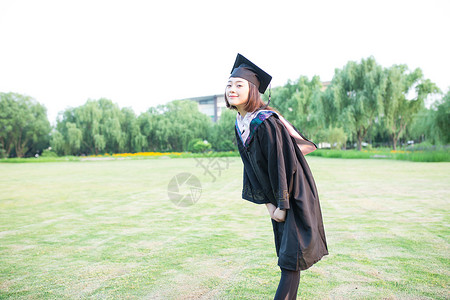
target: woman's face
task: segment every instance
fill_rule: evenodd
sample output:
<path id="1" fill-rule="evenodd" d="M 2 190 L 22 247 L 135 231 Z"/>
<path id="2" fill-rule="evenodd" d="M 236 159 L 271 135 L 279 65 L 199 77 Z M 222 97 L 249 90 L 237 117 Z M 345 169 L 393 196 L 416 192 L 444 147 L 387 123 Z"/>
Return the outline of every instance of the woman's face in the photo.
<path id="1" fill-rule="evenodd" d="M 236 77 L 231 77 L 233 78 L 229 78 L 226 88 L 226 93 L 227 99 L 230 105 L 238 107 L 239 106 L 243 106 L 247 103 L 249 94 L 249 85 L 248 81 L 242 78 Z"/>

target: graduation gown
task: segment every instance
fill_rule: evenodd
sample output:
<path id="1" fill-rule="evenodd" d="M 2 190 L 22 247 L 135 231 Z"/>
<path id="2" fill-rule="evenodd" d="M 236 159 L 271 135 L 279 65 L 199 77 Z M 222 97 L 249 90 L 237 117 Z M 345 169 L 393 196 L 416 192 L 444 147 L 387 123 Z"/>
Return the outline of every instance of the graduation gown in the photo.
<path id="1" fill-rule="evenodd" d="M 298 144 L 303 143 L 290 135 L 288 129 L 278 115 L 272 111 L 261 111 L 250 123 L 250 134 L 244 143 L 241 138 L 241 134 L 236 122 L 235 130 L 239 151 L 244 165 L 242 198 L 257 204 L 271 203 L 282 209 L 286 209 L 286 218 L 284 222 L 277 222 L 272 219 L 278 263 L 281 268 L 298 271 L 307 269 L 328 253 L 317 189 L 310 169 Z M 305 144 L 315 145 L 309 141 L 297 131 Z"/>

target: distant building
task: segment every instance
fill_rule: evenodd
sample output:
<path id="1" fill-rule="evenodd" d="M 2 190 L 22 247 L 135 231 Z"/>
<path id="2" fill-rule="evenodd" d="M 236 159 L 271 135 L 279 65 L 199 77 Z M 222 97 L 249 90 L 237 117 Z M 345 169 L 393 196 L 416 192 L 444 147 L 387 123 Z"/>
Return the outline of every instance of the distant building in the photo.
<path id="1" fill-rule="evenodd" d="M 224 96 L 224 94 L 217 94 L 217 95 L 189 98 L 185 100 L 190 100 L 194 101 L 198 103 L 199 111 L 205 114 L 210 117 L 213 122 L 217 122 L 219 119 L 223 108 L 226 108 Z"/>

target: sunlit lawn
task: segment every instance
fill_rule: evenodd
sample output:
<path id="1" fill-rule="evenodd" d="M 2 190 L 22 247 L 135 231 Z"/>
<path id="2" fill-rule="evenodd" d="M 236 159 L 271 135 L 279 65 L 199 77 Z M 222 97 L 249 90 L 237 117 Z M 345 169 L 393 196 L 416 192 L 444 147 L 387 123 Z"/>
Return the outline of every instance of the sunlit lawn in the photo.
<path id="1" fill-rule="evenodd" d="M 242 168 L 240 158 L 217 161 L 204 159 L 200 161 L 212 173 L 206 173 L 196 159 L 179 159 L 129 160 L 9 164 L 0 164 L 0 298 L 72 298 L 217 299 L 272 299 L 279 279 L 271 225 L 265 207 L 255 205 L 241 199 Z M 450 163 L 418 163 L 376 159 L 351 160 L 310 157 L 309 161 L 319 189 L 330 255 L 301 275 L 299 299 L 449 299 L 450 268 L 449 235 Z M 168 197 L 168 184 L 174 176 L 186 171 L 198 177 L 203 187 L 198 203 L 187 207 L 176 206 Z M 190 189 L 182 188 L 179 193 L 188 193 Z"/>

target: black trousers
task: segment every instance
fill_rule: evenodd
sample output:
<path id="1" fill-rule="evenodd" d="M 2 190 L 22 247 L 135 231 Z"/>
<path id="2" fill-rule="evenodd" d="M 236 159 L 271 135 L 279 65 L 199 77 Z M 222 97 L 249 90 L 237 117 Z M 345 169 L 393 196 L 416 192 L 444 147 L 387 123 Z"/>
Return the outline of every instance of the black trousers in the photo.
<path id="1" fill-rule="evenodd" d="M 285 269 L 280 267 L 281 271 L 281 276 L 278 288 L 275 295 L 274 300 L 286 300 L 297 299 L 297 295 L 300 278 L 300 271 L 294 271 Z M 277 222 L 272 220 L 275 242 L 277 256 L 279 256 L 282 238 L 284 230 L 284 222 Z"/>
<path id="2" fill-rule="evenodd" d="M 300 271 L 293 271 L 281 268 L 281 276 L 278 288 L 275 295 L 274 300 L 293 300 L 297 299 L 297 295 L 300 278 Z"/>

